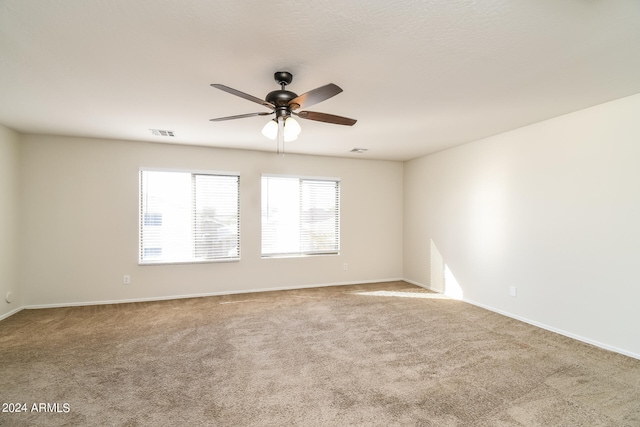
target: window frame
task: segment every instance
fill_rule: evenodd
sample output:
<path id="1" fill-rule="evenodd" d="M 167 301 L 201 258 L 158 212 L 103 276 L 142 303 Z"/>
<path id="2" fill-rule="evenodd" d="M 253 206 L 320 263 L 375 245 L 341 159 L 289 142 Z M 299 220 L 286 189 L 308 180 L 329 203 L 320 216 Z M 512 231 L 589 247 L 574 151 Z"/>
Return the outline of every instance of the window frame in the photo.
<path id="1" fill-rule="evenodd" d="M 260 247 L 261 259 L 286 258 L 320 257 L 325 256 L 336 256 L 341 254 L 341 233 L 342 221 L 341 212 L 342 180 L 338 177 L 312 176 L 304 175 L 277 174 L 270 173 L 263 173 L 260 178 L 261 210 L 261 234 Z M 336 199 L 337 199 L 336 210 L 336 229 L 335 229 L 337 244 L 336 250 L 310 251 L 270 253 L 265 254 L 263 250 L 264 232 L 262 197 L 263 189 L 263 178 L 297 179 L 299 183 L 302 181 L 324 181 L 336 183 L 337 190 Z M 299 234 L 298 238 L 302 238 Z"/>
<path id="2" fill-rule="evenodd" d="M 138 173 L 138 265 L 142 266 L 165 265 L 198 264 L 239 262 L 241 259 L 241 197 L 240 191 L 241 185 L 241 172 L 233 171 L 208 170 L 196 169 L 182 169 L 170 168 L 140 167 Z M 177 173 L 190 174 L 193 181 L 194 175 L 208 175 L 237 177 L 237 232 L 238 252 L 237 257 L 229 258 L 199 259 L 160 261 L 151 261 L 142 259 L 144 249 L 143 244 L 143 223 L 144 219 L 143 204 L 143 172 L 154 172 Z M 195 236 L 193 242 L 193 249 L 195 253 Z M 192 205 L 195 206 L 195 200 L 192 200 Z M 193 187 L 191 191 L 193 194 Z"/>

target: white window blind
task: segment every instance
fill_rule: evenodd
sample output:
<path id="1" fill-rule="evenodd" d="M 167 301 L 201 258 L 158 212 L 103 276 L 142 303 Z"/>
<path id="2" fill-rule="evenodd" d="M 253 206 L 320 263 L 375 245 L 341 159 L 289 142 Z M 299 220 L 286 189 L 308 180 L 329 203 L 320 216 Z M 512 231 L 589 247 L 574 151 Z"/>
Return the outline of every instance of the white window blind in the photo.
<path id="1" fill-rule="evenodd" d="M 140 174 L 140 247 L 139 262 L 143 264 L 193 262 L 239 259 L 239 176 L 195 173 L 185 172 L 151 171 L 142 170 Z"/>
<path id="2" fill-rule="evenodd" d="M 288 177 L 262 176 L 262 257 L 322 254 L 337 254 L 340 248 L 340 189 L 338 180 Z"/>

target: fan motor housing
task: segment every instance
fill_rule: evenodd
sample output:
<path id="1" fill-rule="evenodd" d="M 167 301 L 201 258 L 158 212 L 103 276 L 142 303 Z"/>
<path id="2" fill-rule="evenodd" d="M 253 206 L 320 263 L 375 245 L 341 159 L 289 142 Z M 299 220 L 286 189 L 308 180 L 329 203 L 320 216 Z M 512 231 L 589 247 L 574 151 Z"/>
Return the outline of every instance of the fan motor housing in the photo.
<path id="1" fill-rule="evenodd" d="M 290 91 L 284 90 L 276 90 L 271 92 L 266 96 L 265 101 L 269 102 L 277 107 L 287 106 L 290 101 L 298 97 L 296 93 Z"/>

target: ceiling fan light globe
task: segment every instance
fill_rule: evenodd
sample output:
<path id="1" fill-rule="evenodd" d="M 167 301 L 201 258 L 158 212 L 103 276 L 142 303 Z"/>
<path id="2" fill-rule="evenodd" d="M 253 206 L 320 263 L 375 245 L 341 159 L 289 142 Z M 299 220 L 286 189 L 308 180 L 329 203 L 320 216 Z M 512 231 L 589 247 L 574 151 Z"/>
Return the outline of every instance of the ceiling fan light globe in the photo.
<path id="1" fill-rule="evenodd" d="M 271 120 L 263 127 L 262 132 L 262 134 L 266 137 L 272 140 L 275 140 L 277 136 L 278 128 L 277 122 L 273 120 Z"/>
<path id="2" fill-rule="evenodd" d="M 297 137 L 301 132 L 301 127 L 297 121 L 292 117 L 288 117 L 285 121 L 285 126 L 284 128 L 285 136 L 290 135 Z"/>

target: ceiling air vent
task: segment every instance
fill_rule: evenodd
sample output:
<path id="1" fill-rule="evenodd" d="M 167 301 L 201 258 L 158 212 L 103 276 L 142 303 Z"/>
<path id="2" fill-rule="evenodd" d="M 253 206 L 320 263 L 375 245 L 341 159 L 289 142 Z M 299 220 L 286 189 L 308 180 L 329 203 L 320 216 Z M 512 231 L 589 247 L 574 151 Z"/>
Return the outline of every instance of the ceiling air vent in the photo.
<path id="1" fill-rule="evenodd" d="M 153 135 L 162 136 L 173 137 L 175 136 L 174 131 L 166 130 L 154 129 L 150 129 Z"/>
<path id="2" fill-rule="evenodd" d="M 358 153 L 363 153 L 369 150 L 365 148 L 354 148 L 349 152 Z"/>

